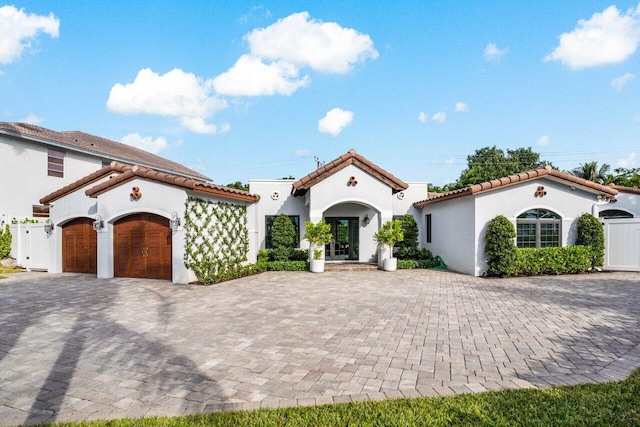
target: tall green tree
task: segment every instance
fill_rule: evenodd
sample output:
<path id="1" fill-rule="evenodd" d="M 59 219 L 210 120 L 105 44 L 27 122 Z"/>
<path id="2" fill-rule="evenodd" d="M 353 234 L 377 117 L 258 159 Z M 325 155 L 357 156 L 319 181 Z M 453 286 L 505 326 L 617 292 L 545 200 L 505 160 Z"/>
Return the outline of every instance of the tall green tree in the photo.
<path id="1" fill-rule="evenodd" d="M 494 146 L 492 147 L 486 147 L 476 150 L 475 153 L 467 157 L 467 168 L 463 170 L 460 177 L 456 183 L 456 188 L 461 188 L 503 177 L 522 172 L 528 170 L 551 165 L 551 163 L 540 159 L 540 154 L 535 152 L 530 148 L 518 148 L 513 150 L 507 149 L 506 155 L 503 150 Z"/>
<path id="2" fill-rule="evenodd" d="M 616 173 L 611 176 L 610 182 L 622 186 L 640 188 L 640 168 L 617 168 L 613 171 Z"/>
<path id="3" fill-rule="evenodd" d="M 570 173 L 578 177 L 601 184 L 605 184 L 609 179 L 607 175 L 610 169 L 610 165 L 606 164 L 599 166 L 597 160 L 592 162 L 586 162 L 578 167 L 573 169 Z"/>

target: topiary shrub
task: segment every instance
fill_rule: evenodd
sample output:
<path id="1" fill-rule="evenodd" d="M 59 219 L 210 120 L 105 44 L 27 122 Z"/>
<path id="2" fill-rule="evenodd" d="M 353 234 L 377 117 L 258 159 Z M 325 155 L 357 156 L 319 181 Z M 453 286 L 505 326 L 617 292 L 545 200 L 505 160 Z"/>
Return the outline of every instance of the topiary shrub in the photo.
<path id="1" fill-rule="evenodd" d="M 577 224 L 577 238 L 576 245 L 588 246 L 591 250 L 591 268 L 604 266 L 604 251 L 605 247 L 604 242 L 604 235 L 603 226 L 597 218 L 590 214 L 586 213 L 581 215 Z"/>
<path id="2" fill-rule="evenodd" d="M 401 260 L 414 260 L 419 259 L 420 255 L 418 247 L 419 246 L 418 239 L 418 226 L 413 215 L 409 214 L 406 214 L 399 219 L 404 238 L 398 244 L 398 250 L 397 257 Z"/>
<path id="3" fill-rule="evenodd" d="M 568 247 L 559 247 L 529 248 L 517 249 L 516 275 L 529 275 L 574 274 L 587 272 L 591 267 L 591 248 L 584 246 L 570 246 Z"/>
<path id="4" fill-rule="evenodd" d="M 8 224 L 5 224 L 4 228 L 0 228 L 0 259 L 7 257 L 10 253 L 11 249 L 12 235 Z"/>
<path id="5" fill-rule="evenodd" d="M 274 221 L 271 230 L 271 239 L 273 250 L 273 254 L 276 261 L 285 261 L 289 260 L 290 253 L 293 248 L 295 241 L 295 234 L 296 236 L 295 228 L 290 218 L 285 214 L 279 214 Z"/>
<path id="6" fill-rule="evenodd" d="M 516 234 L 514 226 L 505 216 L 499 215 L 490 221 L 487 225 L 485 251 L 488 257 L 487 261 L 488 265 L 487 274 L 491 276 L 506 277 L 512 276 L 517 274 L 517 253 L 514 241 Z"/>

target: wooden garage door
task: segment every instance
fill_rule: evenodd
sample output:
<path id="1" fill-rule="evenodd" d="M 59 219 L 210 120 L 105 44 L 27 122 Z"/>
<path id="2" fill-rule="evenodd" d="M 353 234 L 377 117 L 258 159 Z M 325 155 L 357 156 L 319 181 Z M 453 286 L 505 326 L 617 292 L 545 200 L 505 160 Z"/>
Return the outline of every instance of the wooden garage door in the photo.
<path id="1" fill-rule="evenodd" d="M 169 220 L 160 216 L 152 214 L 134 214 L 118 220 L 114 225 L 114 264 L 116 277 L 126 277 L 160 279 L 171 280 L 172 274 L 171 266 L 172 262 L 171 255 L 171 230 L 169 226 Z"/>
<path id="2" fill-rule="evenodd" d="M 79 218 L 69 222 L 63 226 L 63 272 L 90 273 L 97 274 L 97 234 L 92 228 L 92 220 L 87 218 Z"/>

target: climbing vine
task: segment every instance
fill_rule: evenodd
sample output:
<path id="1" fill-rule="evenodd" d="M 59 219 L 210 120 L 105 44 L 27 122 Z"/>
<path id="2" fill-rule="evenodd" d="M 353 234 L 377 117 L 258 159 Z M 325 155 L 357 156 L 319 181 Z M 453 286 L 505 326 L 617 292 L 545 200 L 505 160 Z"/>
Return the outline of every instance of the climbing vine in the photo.
<path id="1" fill-rule="evenodd" d="M 249 241 L 247 225 L 247 206 L 208 201 L 193 197 L 189 197 L 185 205 L 185 266 L 193 271 L 201 282 L 214 282 L 217 276 L 224 275 L 225 271 L 235 268 L 247 260 L 247 255 L 249 248 Z"/>

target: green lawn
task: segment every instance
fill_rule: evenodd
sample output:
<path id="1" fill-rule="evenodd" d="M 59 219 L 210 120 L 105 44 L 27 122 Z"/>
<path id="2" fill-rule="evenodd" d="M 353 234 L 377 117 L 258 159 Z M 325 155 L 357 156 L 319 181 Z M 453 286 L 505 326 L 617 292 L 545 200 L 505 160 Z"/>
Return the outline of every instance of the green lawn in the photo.
<path id="1" fill-rule="evenodd" d="M 640 368 L 625 381 L 602 384 L 555 387 L 543 390 L 527 389 L 469 394 L 439 398 L 402 399 L 377 402 L 362 402 L 309 407 L 232 412 L 220 412 L 176 418 L 163 417 L 134 420 L 119 420 L 60 424 L 67 426 L 289 426 L 392 426 L 459 425 L 499 426 L 503 425 L 566 426 L 600 425 L 607 426 L 627 426 L 640 425 Z"/>

